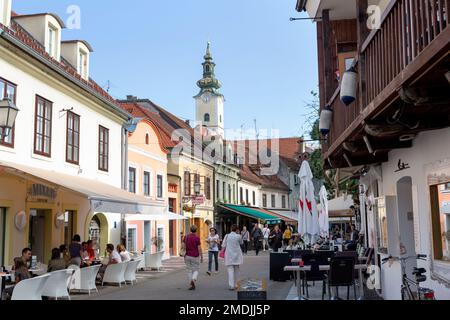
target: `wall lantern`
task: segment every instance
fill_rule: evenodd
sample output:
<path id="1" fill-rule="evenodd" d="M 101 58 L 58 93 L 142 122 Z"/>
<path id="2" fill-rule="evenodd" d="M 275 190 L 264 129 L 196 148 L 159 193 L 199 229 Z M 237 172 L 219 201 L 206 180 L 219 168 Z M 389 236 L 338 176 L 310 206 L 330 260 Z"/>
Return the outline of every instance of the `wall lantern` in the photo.
<path id="1" fill-rule="evenodd" d="M 8 98 L 4 98 L 6 99 L 0 100 L 0 128 L 4 128 L 4 136 L 8 136 L 10 131 L 13 127 L 16 119 L 17 114 L 19 110 L 16 106 L 13 101 Z"/>
<path id="2" fill-rule="evenodd" d="M 325 136 L 330 132 L 330 128 L 333 114 L 333 111 L 330 106 L 325 106 L 325 107 L 321 112 L 320 116 L 319 129 L 322 135 Z"/>
<path id="3" fill-rule="evenodd" d="M 194 191 L 196 194 L 200 194 L 201 184 L 197 182 L 197 183 L 194 184 Z"/>
<path id="4" fill-rule="evenodd" d="M 340 94 L 341 101 L 347 106 L 348 106 L 356 100 L 357 82 L 357 73 L 354 67 L 349 68 L 344 74 L 342 78 Z"/>

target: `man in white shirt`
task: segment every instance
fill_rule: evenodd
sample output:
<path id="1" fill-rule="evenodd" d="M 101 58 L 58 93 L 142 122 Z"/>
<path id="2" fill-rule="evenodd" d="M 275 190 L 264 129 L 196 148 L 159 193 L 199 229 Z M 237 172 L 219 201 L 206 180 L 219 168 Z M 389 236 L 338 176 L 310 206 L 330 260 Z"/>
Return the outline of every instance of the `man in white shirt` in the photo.
<path id="1" fill-rule="evenodd" d="M 268 228 L 268 224 L 265 224 L 264 228 L 262 229 L 263 239 L 263 251 L 266 251 L 266 244 L 269 249 L 269 241 L 270 229 Z"/>

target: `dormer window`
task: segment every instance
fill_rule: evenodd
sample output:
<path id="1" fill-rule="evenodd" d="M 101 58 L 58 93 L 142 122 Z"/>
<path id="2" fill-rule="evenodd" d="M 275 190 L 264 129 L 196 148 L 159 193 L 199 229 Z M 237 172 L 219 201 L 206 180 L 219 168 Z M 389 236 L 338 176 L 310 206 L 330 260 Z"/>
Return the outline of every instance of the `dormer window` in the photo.
<path id="1" fill-rule="evenodd" d="M 51 57 L 55 58 L 57 55 L 57 29 L 51 25 L 49 25 L 48 28 L 48 37 L 47 52 Z"/>
<path id="2" fill-rule="evenodd" d="M 87 69 L 88 57 L 87 53 L 80 49 L 79 54 L 78 72 L 85 80 L 88 76 Z"/>
<path id="3" fill-rule="evenodd" d="M 204 122 L 210 122 L 210 114 L 208 113 L 207 112 L 204 116 Z"/>

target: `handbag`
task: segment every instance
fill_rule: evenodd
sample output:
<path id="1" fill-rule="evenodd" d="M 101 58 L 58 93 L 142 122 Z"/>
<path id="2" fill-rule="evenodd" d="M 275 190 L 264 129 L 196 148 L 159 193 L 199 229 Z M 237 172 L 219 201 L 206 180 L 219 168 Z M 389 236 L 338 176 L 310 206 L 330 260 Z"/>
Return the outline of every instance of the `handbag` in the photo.
<path id="1" fill-rule="evenodd" d="M 219 257 L 224 259 L 225 257 L 225 252 L 226 248 L 222 248 L 224 249 L 220 250 L 219 255 Z"/>
<path id="2" fill-rule="evenodd" d="M 184 238 L 181 244 L 181 247 L 179 252 L 179 256 L 181 257 L 185 257 L 186 255 L 186 244 L 185 242 L 186 238 Z"/>

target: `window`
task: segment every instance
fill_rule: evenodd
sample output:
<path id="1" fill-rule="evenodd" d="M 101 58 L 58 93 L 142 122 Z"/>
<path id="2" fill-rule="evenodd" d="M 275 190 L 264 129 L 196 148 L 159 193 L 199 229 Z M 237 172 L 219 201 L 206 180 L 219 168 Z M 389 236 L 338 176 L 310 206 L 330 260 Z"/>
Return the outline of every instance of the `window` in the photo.
<path id="1" fill-rule="evenodd" d="M 129 184 L 128 182 L 129 188 L 129 192 L 134 193 L 136 193 L 136 169 L 131 167 L 129 169 Z"/>
<path id="2" fill-rule="evenodd" d="M 209 122 L 210 120 L 210 114 L 208 113 L 207 112 L 204 116 L 204 122 Z"/>
<path id="3" fill-rule="evenodd" d="M 446 191 L 450 191 L 450 183 L 445 183 L 444 186 L 444 190 Z"/>
<path id="4" fill-rule="evenodd" d="M 220 193 L 220 184 L 219 180 L 216 180 L 216 194 L 219 199 Z M 217 200 L 219 200 L 218 198 Z"/>
<path id="5" fill-rule="evenodd" d="M 56 53 L 57 35 L 57 29 L 52 26 L 49 25 L 48 28 L 48 41 L 47 52 L 50 56 L 54 58 L 58 54 Z"/>
<path id="6" fill-rule="evenodd" d="M 226 197 L 226 182 L 223 182 L 222 185 L 222 192 L 223 198 L 225 201 Z"/>
<path id="7" fill-rule="evenodd" d="M 101 126 L 99 126 L 99 160 L 98 158 L 99 166 L 99 170 L 106 171 L 108 171 L 109 167 L 109 131 L 108 129 Z"/>
<path id="8" fill-rule="evenodd" d="M 160 252 L 164 250 L 164 228 L 162 227 L 158 227 L 157 232 L 157 251 Z"/>
<path id="9" fill-rule="evenodd" d="M 246 202 L 248 205 L 249 201 L 249 191 L 250 190 L 246 189 Z"/>
<path id="10" fill-rule="evenodd" d="M 228 184 L 228 202 L 231 203 L 232 203 L 232 197 L 231 190 L 231 186 L 232 185 Z"/>
<path id="11" fill-rule="evenodd" d="M 220 123 L 222 123 L 222 115 L 220 115 Z"/>
<path id="12" fill-rule="evenodd" d="M 67 114 L 67 122 L 66 145 L 66 161 L 70 163 L 79 164 L 79 147 L 80 125 L 80 117 L 74 113 L 69 111 Z"/>
<path id="13" fill-rule="evenodd" d="M 211 198 L 211 178 L 207 177 L 205 181 L 205 195 L 207 200 L 210 200 Z"/>
<path id="14" fill-rule="evenodd" d="M 148 145 L 149 145 L 149 134 L 147 133 L 145 137 L 145 144 Z"/>
<path id="15" fill-rule="evenodd" d="M 262 199 L 263 207 L 266 208 L 267 208 L 267 195 L 265 194 L 262 195 Z"/>
<path id="16" fill-rule="evenodd" d="M 79 52 L 79 61 L 78 72 L 85 80 L 88 76 L 87 69 L 87 62 L 88 58 L 87 57 L 87 53 L 81 50 Z"/>
<path id="17" fill-rule="evenodd" d="M 237 199 L 236 196 L 236 186 L 234 183 L 233 188 L 233 201 L 235 204 Z"/>
<path id="18" fill-rule="evenodd" d="M 253 202 L 252 200 L 253 206 L 256 206 L 256 193 L 254 190 L 252 193 L 252 198 Z"/>
<path id="19" fill-rule="evenodd" d="M 52 114 L 52 103 L 44 98 L 37 96 L 36 99 L 35 124 L 34 147 L 34 153 L 37 154 L 49 157 L 51 156 L 51 152 Z"/>
<path id="20" fill-rule="evenodd" d="M 244 188 L 240 187 L 240 202 L 243 203 L 243 189 Z"/>
<path id="21" fill-rule="evenodd" d="M 184 194 L 185 196 L 189 196 L 191 195 L 191 191 L 190 184 L 191 186 L 190 179 L 190 173 L 189 171 L 185 171 L 184 176 Z"/>
<path id="22" fill-rule="evenodd" d="M 150 196 L 150 173 L 145 171 L 144 172 L 143 187 L 144 191 L 144 195 L 146 196 Z"/>
<path id="23" fill-rule="evenodd" d="M 128 228 L 127 231 L 127 250 L 130 252 L 135 252 L 137 251 L 136 247 L 137 243 L 137 235 L 136 228 L 134 227 L 132 228 Z"/>
<path id="24" fill-rule="evenodd" d="M 282 197 L 282 208 L 285 209 L 286 207 L 286 197 L 284 194 Z"/>
<path id="25" fill-rule="evenodd" d="M 271 204 L 272 208 L 276 207 L 276 200 L 275 195 L 271 195 Z"/>
<path id="26" fill-rule="evenodd" d="M 158 198 L 162 198 L 163 196 L 163 176 L 161 175 L 157 175 L 157 196 Z"/>
<path id="27" fill-rule="evenodd" d="M 195 174 L 194 177 L 194 181 L 195 185 L 200 185 L 200 174 Z M 197 192 L 196 193 L 194 188 L 194 192 L 197 194 L 201 193 L 200 192 L 200 190 Z"/>
<path id="28" fill-rule="evenodd" d="M 450 262 L 450 203 L 448 199 L 448 193 L 443 193 L 442 190 L 448 190 L 450 183 L 446 183 L 436 186 L 431 186 L 430 189 L 431 202 L 432 226 L 433 251 L 434 259 Z"/>
<path id="29" fill-rule="evenodd" d="M 14 102 L 15 104 L 16 100 L 16 85 L 5 80 L 1 78 L 0 79 L 0 100 L 3 100 L 4 98 L 8 98 Z M 0 128 L 0 145 L 3 145 L 9 147 L 14 147 L 14 130 L 15 132 L 14 126 L 10 132 L 9 132 L 8 136 L 4 136 L 4 128 Z"/>
<path id="30" fill-rule="evenodd" d="M 294 175 L 294 184 L 297 185 L 299 184 L 299 179 L 298 175 Z"/>

